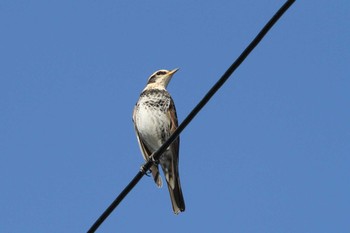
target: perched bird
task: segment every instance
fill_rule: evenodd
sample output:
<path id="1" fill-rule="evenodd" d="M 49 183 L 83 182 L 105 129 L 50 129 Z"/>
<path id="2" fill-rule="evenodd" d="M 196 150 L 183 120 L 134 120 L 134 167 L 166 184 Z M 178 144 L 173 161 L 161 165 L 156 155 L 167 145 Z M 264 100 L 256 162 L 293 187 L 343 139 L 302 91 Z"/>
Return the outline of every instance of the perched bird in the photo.
<path id="1" fill-rule="evenodd" d="M 142 153 L 145 160 L 148 160 L 152 153 L 156 151 L 170 136 L 178 126 L 178 122 L 174 102 L 166 88 L 172 77 L 178 69 L 172 70 L 159 70 L 152 74 L 148 79 L 147 85 L 142 92 L 136 105 L 133 112 L 133 120 L 137 138 Z M 160 157 L 159 162 L 163 170 L 169 191 L 174 213 L 177 214 L 185 210 L 185 205 L 181 188 L 178 168 L 179 158 L 179 136 L 167 149 Z M 156 184 L 159 188 L 162 187 L 162 180 L 158 168 L 158 164 L 153 164 L 150 169 Z"/>

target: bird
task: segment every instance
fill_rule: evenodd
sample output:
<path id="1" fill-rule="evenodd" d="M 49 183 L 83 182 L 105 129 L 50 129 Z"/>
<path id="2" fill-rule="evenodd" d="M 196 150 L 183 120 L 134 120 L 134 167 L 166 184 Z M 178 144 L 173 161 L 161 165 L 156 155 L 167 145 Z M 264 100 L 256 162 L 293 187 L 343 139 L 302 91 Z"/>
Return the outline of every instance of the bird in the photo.
<path id="1" fill-rule="evenodd" d="M 168 70 L 162 69 L 155 72 L 149 77 L 146 87 L 142 91 L 133 111 L 133 121 L 137 139 L 142 155 L 146 162 L 150 157 L 170 136 L 174 132 L 178 126 L 178 121 L 174 101 L 166 88 L 173 76 L 179 69 L 177 68 L 172 70 Z M 179 144 L 180 140 L 178 136 L 174 141 L 159 158 L 159 163 L 163 171 L 170 195 L 173 211 L 176 215 L 185 210 L 185 204 L 181 187 L 179 173 Z M 154 180 L 158 188 L 162 188 L 162 179 L 159 173 L 159 166 L 155 162 L 150 169 Z"/>

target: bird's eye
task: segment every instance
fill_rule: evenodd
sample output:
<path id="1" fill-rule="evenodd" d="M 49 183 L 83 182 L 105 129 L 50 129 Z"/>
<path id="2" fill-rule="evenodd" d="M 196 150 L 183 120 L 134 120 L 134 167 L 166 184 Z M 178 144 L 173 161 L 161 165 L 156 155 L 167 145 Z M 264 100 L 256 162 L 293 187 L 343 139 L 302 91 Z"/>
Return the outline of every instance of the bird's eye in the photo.
<path id="1" fill-rule="evenodd" d="M 167 73 L 164 71 L 159 71 L 155 74 L 158 75 L 163 75 Z"/>

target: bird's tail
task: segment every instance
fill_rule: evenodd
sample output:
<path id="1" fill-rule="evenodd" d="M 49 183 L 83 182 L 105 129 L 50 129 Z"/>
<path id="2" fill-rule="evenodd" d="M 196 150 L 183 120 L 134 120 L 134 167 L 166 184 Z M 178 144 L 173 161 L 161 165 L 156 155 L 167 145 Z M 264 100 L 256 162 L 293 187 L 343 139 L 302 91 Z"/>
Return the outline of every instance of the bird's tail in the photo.
<path id="1" fill-rule="evenodd" d="M 181 212 L 185 211 L 185 204 L 181 188 L 180 180 L 178 175 L 171 178 L 175 179 L 172 181 L 174 182 L 172 186 L 171 183 L 170 184 L 167 178 L 167 184 L 170 195 L 172 205 L 174 213 L 177 214 L 178 214 Z"/>

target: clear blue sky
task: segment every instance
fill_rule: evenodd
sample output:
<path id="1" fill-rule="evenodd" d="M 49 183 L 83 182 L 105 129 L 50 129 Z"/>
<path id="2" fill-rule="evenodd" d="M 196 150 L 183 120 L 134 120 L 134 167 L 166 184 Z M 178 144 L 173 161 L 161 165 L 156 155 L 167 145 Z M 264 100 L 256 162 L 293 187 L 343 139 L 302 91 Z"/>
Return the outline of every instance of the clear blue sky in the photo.
<path id="1" fill-rule="evenodd" d="M 180 123 L 284 1 L 110 1 L 27 1 L 1 0 L 0 8 L 0 233 L 85 232 L 138 171 L 143 161 L 137 144 L 131 119 L 133 107 L 150 74 L 159 69 L 180 68 L 168 88 L 175 101 Z M 180 162 L 180 173 L 187 211 L 176 217 L 172 212 L 167 188 L 157 189 L 151 178 L 145 176 L 101 227 L 98 232 L 141 232 L 147 228 L 146 232 L 318 232 L 349 232 L 350 188 L 350 1 L 297 1 L 270 32 L 227 83 L 181 135 Z"/>

